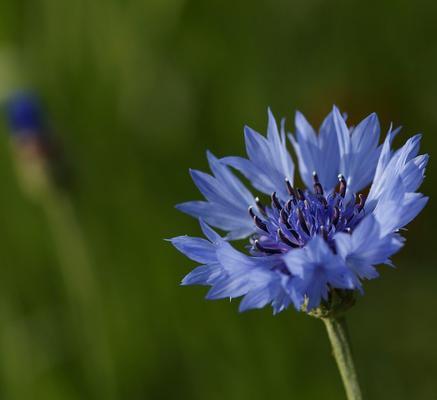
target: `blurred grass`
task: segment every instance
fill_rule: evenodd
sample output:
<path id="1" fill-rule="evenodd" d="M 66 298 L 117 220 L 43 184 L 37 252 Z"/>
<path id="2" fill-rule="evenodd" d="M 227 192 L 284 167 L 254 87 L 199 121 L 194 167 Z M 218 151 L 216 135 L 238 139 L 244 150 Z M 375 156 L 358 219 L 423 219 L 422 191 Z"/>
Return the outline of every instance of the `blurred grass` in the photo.
<path id="1" fill-rule="evenodd" d="M 405 124 L 403 139 L 418 130 L 425 132 L 423 147 L 432 157 L 423 191 L 429 195 L 437 193 L 432 156 L 436 148 L 437 114 L 437 28 L 433 20 L 437 9 L 433 2 L 373 1 L 363 3 L 310 1 L 238 2 L 163 0 L 113 0 L 62 2 L 51 0 L 29 1 L 6 0 L 0 3 L 0 93 L 2 99 L 19 79 L 43 95 L 57 134 L 64 140 L 77 174 L 70 197 L 90 253 L 95 275 L 102 292 L 102 313 L 97 319 L 107 331 L 116 377 L 116 399 L 258 399 L 270 397 L 309 399 L 339 399 L 344 395 L 321 323 L 290 311 L 273 318 L 269 309 L 238 315 L 235 304 L 203 301 L 204 288 L 179 288 L 178 281 L 193 266 L 161 239 L 184 233 L 199 234 L 196 222 L 172 209 L 175 203 L 199 197 L 186 171 L 190 167 L 206 169 L 205 148 L 219 155 L 243 153 L 242 125 L 246 123 L 263 132 L 266 125 L 266 108 L 269 104 L 277 116 L 286 115 L 290 130 L 294 109 L 298 108 L 317 124 L 335 101 L 355 121 L 376 110 L 383 124 Z M 20 191 L 12 165 L 6 127 L 0 127 L 0 177 L 3 189 L 0 199 L 0 399 L 75 399 L 98 398 L 83 366 L 87 361 L 88 348 L 77 351 L 76 343 L 82 339 L 69 323 L 76 311 L 71 309 L 56 253 L 56 243 L 43 210 Z M 384 269 L 382 279 L 366 284 L 366 294 L 350 314 L 350 327 L 366 399 L 437 399 L 436 287 L 437 275 L 434 250 L 435 216 L 433 199 L 422 214 L 410 227 L 407 246 L 395 259 L 398 270 Z"/>

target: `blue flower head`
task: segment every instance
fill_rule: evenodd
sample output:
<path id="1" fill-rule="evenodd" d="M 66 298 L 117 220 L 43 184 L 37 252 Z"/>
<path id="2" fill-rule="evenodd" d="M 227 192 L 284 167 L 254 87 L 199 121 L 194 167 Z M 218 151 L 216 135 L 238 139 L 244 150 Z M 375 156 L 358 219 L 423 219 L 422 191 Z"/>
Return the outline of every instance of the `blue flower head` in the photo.
<path id="1" fill-rule="evenodd" d="M 178 204 L 178 209 L 198 219 L 206 239 L 184 236 L 173 238 L 172 243 L 181 252 L 201 265 L 188 274 L 182 281 L 183 285 L 197 284 L 211 286 L 206 298 L 213 299 L 243 297 L 239 310 L 263 307 L 270 304 L 276 314 L 293 304 L 296 309 L 311 312 L 321 307 L 329 308 L 334 298 L 341 301 L 349 299 L 351 294 L 362 290 L 363 281 L 378 277 L 377 264 L 391 264 L 390 257 L 400 249 L 404 242 L 399 231 L 424 208 L 428 198 L 416 192 L 423 180 L 428 155 L 418 155 L 421 135 L 410 138 L 399 150 L 392 150 L 392 141 L 400 129 L 390 130 L 380 145 L 380 127 L 377 115 L 373 113 L 354 127 L 348 127 L 344 117 L 335 106 L 316 133 L 301 113 L 297 112 L 295 119 L 295 134 L 287 134 L 297 157 L 301 178 L 306 188 L 297 188 L 294 184 L 294 163 L 288 150 L 284 122 L 278 127 L 272 113 L 268 111 L 268 125 L 266 138 L 246 126 L 245 137 L 247 157 L 227 157 L 219 159 L 207 152 L 212 175 L 193 170 L 190 175 L 206 200 Z M 230 240 L 248 238 L 247 253 L 239 252 L 230 244 Z M 258 198 L 237 178 L 232 169 L 242 174 L 259 194 Z M 226 232 L 224 238 L 213 230 L 211 225 Z"/>
<path id="2" fill-rule="evenodd" d="M 23 136 L 37 136 L 42 134 L 45 130 L 45 122 L 43 116 L 42 108 L 40 100 L 35 94 L 28 92 L 17 92 L 9 99 L 6 105 L 7 116 L 10 130 L 14 135 Z"/>

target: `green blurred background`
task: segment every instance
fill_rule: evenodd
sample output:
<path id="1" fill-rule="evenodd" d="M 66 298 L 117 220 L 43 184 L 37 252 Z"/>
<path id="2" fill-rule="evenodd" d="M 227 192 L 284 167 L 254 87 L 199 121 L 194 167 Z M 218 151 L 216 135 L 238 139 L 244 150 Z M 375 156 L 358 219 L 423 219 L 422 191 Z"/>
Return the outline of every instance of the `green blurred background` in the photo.
<path id="1" fill-rule="evenodd" d="M 75 269 L 74 239 L 53 228 L 48 204 L 33 201 L 19 188 L 6 127 L 2 122 L 0 141 L 0 399 L 167 399 L 232 400 L 277 398 L 296 399 L 341 399 L 345 397 L 322 323 L 290 310 L 273 318 L 270 308 L 238 315 L 236 303 L 204 301 L 205 288 L 180 288 L 179 281 L 194 265 L 162 239 L 185 233 L 199 235 L 196 221 L 175 211 L 173 204 L 200 197 L 187 172 L 189 166 L 206 170 L 205 148 L 220 156 L 244 153 L 242 130 L 244 123 L 264 132 L 268 104 L 277 116 L 286 116 L 291 130 L 294 110 L 299 109 L 317 126 L 334 102 L 349 114 L 352 123 L 376 110 L 385 130 L 391 121 L 405 126 L 398 144 L 417 131 L 424 132 L 423 151 L 433 154 L 437 147 L 437 31 L 435 2 L 405 1 L 330 2 L 319 0 L 284 1 L 118 0 L 73 1 L 45 0 L 1 0 L 0 5 L 0 97 L 3 101 L 13 89 L 29 87 L 41 94 L 56 132 L 63 141 L 75 174 L 75 183 L 69 194 L 89 259 L 85 268 Z M 399 269 L 382 268 L 382 278 L 366 284 L 366 293 L 350 313 L 349 319 L 357 365 L 366 399 L 437 399 L 437 278 L 435 244 L 436 223 L 433 199 L 409 228 L 407 245 L 394 259 Z M 430 196 L 437 195 L 433 158 L 422 190 Z M 58 247 L 64 240 L 71 255 L 68 272 L 62 269 Z"/>

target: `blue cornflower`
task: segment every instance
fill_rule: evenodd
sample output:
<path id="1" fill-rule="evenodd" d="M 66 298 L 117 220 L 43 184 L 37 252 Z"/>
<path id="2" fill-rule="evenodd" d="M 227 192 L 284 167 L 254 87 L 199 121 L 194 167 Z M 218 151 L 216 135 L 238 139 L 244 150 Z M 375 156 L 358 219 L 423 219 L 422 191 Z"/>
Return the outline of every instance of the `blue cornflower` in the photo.
<path id="1" fill-rule="evenodd" d="M 46 129 L 41 102 L 37 96 L 30 92 L 17 92 L 9 99 L 6 105 L 8 121 L 11 133 L 20 136 L 37 136 L 43 134 Z"/>
<path id="2" fill-rule="evenodd" d="M 208 151 L 207 156 L 213 176 L 193 169 L 190 173 L 205 200 L 178 204 L 178 209 L 199 219 L 206 239 L 184 236 L 173 238 L 172 243 L 178 250 L 201 265 L 188 274 L 182 281 L 183 285 L 197 284 L 212 286 L 206 297 L 210 299 L 244 297 L 240 305 L 241 311 L 271 304 L 275 313 L 282 311 L 292 303 L 296 309 L 310 312 L 321 306 L 329 308 L 333 298 L 340 299 L 350 298 L 350 294 L 362 290 L 363 281 L 378 277 L 377 264 L 392 265 L 390 257 L 402 247 L 404 240 L 399 231 L 424 208 L 428 198 L 416 192 L 423 180 L 428 155 L 418 155 L 421 135 L 410 138 L 399 150 L 392 150 L 392 141 L 400 129 L 389 130 L 384 141 L 380 146 L 380 125 L 376 114 L 372 114 L 354 127 L 346 126 L 346 117 L 335 107 L 322 123 L 318 135 L 301 113 L 297 112 L 295 119 L 295 134 L 288 136 L 297 157 L 301 179 L 307 188 L 301 189 L 294 186 L 294 164 L 287 147 L 284 121 L 279 130 L 271 111 L 268 112 L 268 125 L 266 138 L 246 126 L 245 137 L 247 157 L 227 157 L 218 159 Z M 233 248 L 229 240 L 249 238 L 246 254 Z M 256 198 L 233 172 L 231 167 L 241 173 L 261 195 Z M 223 237 L 213 230 L 211 225 L 228 233 Z M 270 195 L 269 204 L 263 199 Z"/>

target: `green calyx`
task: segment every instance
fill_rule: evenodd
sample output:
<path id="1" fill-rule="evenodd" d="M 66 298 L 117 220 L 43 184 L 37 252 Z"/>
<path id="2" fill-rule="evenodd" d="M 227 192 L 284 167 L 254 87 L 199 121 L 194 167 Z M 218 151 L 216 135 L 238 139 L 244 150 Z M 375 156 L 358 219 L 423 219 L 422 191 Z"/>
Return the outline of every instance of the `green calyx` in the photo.
<path id="1" fill-rule="evenodd" d="M 342 315 L 354 305 L 356 301 L 357 296 L 357 292 L 352 290 L 336 289 L 331 289 L 328 300 L 321 303 L 320 306 L 309 311 L 307 309 L 307 302 L 304 303 L 302 310 L 312 317 L 323 319 L 330 318 L 337 318 Z"/>

